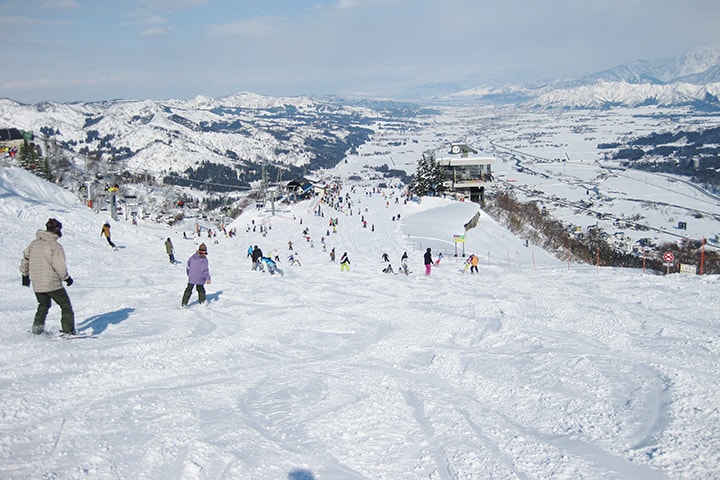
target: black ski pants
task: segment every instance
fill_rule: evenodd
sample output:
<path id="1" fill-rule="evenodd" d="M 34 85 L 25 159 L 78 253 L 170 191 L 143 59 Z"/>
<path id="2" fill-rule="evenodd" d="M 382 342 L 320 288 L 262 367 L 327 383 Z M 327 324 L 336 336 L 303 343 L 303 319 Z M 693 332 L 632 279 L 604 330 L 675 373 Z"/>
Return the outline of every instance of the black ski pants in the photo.
<path id="1" fill-rule="evenodd" d="M 203 284 L 196 285 L 188 283 L 184 291 L 182 299 L 182 305 L 185 306 L 188 304 L 190 297 L 192 293 L 193 287 L 195 287 L 198 293 L 198 300 L 200 304 L 204 303 L 206 299 L 206 293 L 205 288 Z"/>
<path id="2" fill-rule="evenodd" d="M 49 292 L 35 292 L 36 298 L 38 302 L 37 310 L 34 318 L 33 329 L 33 333 L 40 333 L 43 331 L 48 312 L 53 301 L 59 305 L 61 309 L 61 328 L 63 333 L 71 333 L 75 331 L 75 327 L 74 312 L 67 292 L 63 287 L 57 290 Z"/>

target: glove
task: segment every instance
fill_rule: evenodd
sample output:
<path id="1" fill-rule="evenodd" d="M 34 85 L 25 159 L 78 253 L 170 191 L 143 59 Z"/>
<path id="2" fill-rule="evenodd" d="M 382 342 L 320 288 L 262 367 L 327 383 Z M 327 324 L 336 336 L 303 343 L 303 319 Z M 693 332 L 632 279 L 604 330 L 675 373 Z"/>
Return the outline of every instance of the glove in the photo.
<path id="1" fill-rule="evenodd" d="M 26 287 L 29 287 L 31 283 L 30 281 L 30 277 L 26 275 L 23 275 L 22 278 L 22 285 Z"/>
<path id="2" fill-rule="evenodd" d="M 74 283 L 73 279 L 69 276 L 65 279 L 65 281 L 68 287 L 70 286 Z"/>

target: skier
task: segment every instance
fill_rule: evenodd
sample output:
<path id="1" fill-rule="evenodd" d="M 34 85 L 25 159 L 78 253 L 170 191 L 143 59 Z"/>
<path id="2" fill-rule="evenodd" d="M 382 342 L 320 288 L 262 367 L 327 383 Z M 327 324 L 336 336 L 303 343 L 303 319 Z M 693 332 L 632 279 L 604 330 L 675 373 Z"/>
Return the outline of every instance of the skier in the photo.
<path id="1" fill-rule="evenodd" d="M 329 254 L 331 263 L 332 262 L 335 262 L 335 247 L 333 247 Z"/>
<path id="2" fill-rule="evenodd" d="M 303 266 L 302 265 L 300 261 L 299 256 L 297 253 L 298 252 L 293 252 L 288 258 L 289 262 L 290 260 L 290 265 L 292 266 L 296 264 L 299 266 Z"/>
<path id="3" fill-rule="evenodd" d="M 207 246 L 201 242 L 197 252 L 190 257 L 187 262 L 186 271 L 188 278 L 188 282 L 182 297 L 181 307 L 187 307 L 194 286 L 198 293 L 198 300 L 199 304 L 203 304 L 206 299 L 205 284 L 210 284 L 211 280 L 207 255 Z"/>
<path id="4" fill-rule="evenodd" d="M 470 270 L 471 274 L 474 273 L 478 273 L 479 256 L 478 258 L 475 254 L 471 254 L 470 259 L 470 263 L 471 265 Z"/>
<path id="5" fill-rule="evenodd" d="M 168 254 L 170 263 L 175 264 L 174 249 L 174 247 L 170 238 L 169 236 L 165 241 L 165 245 L 167 256 Z"/>
<path id="6" fill-rule="evenodd" d="M 38 304 L 32 328 L 32 334 L 41 334 L 44 330 L 46 319 L 52 300 L 61 307 L 61 330 L 64 335 L 76 335 L 74 313 L 68 294 L 62 285 L 63 280 L 69 288 L 74 282 L 67 271 L 65 252 L 58 240 L 62 235 L 62 223 L 51 217 L 46 224 L 46 230 L 37 230 L 36 239 L 32 241 L 24 251 L 20 266 L 20 270 L 22 277 L 22 285 L 28 287 L 32 284 Z"/>
<path id="7" fill-rule="evenodd" d="M 432 257 L 431 248 L 428 247 L 424 255 L 425 273 L 426 276 L 429 276 L 431 272 L 431 268 L 433 263 Z"/>
<path id="8" fill-rule="evenodd" d="M 101 236 L 105 236 L 109 245 L 115 250 L 117 250 L 117 249 L 116 245 L 112 242 L 111 237 L 110 226 L 109 222 L 106 222 L 103 226 L 101 232 Z"/>
<path id="9" fill-rule="evenodd" d="M 252 270 L 254 271 L 259 269 L 263 271 L 263 266 L 260 260 L 263 255 L 262 250 L 256 245 L 254 245 L 251 257 L 252 261 Z"/>
<path id="10" fill-rule="evenodd" d="M 350 271 L 349 264 L 350 266 L 350 262 L 346 252 L 344 252 L 341 257 L 340 261 L 341 271 Z"/>
<path id="11" fill-rule="evenodd" d="M 405 273 L 406 277 L 410 273 L 409 269 L 407 265 L 408 256 L 406 250 L 401 257 L 401 267 L 399 268 L 399 272 Z"/>

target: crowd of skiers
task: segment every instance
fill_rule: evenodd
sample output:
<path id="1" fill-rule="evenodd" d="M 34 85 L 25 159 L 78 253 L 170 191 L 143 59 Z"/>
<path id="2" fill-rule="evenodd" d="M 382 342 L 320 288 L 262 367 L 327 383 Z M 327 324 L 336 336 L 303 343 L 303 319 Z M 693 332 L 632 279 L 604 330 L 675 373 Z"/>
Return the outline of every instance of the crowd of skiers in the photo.
<path id="1" fill-rule="evenodd" d="M 63 282 L 68 286 L 74 283 L 68 272 L 63 248 L 57 241 L 62 235 L 62 224 L 56 219 L 52 218 L 47 221 L 45 230 L 38 230 L 35 238 L 24 251 L 20 266 L 23 286 L 33 287 L 38 304 L 32 327 L 32 333 L 38 334 L 44 332 L 47 313 L 53 301 L 61 307 L 61 333 L 69 335 L 76 334 L 73 308 Z M 187 259 L 185 271 L 187 282 L 181 298 L 181 306 L 187 307 L 194 290 L 198 295 L 198 304 L 207 302 L 205 286 L 211 283 L 207 245 L 201 242 L 196 251 Z M 248 247 L 247 256 L 251 262 L 251 270 L 284 276 L 284 271 L 278 266 L 281 261 L 277 248 L 269 255 L 264 255 L 262 249 L 256 244 Z M 352 217 L 355 205 L 350 194 L 341 195 L 339 187 L 327 192 L 321 202 Z M 323 252 L 328 252 L 330 263 L 336 263 L 336 247 L 327 250 L 328 239 L 338 232 L 339 217 L 328 218 L 326 233 L 319 238 Z M 431 248 L 427 248 L 423 256 L 425 275 L 430 275 L 433 266 L 438 267 L 442 259 L 442 252 L 434 260 Z M 290 266 L 303 266 L 298 252 L 292 240 L 287 243 L 289 252 L 287 259 Z M 110 222 L 104 222 L 100 233 L 113 250 L 119 249 L 112 239 Z M 166 253 L 171 264 L 181 263 L 175 259 L 175 248 L 171 238 L 167 237 L 164 243 Z M 476 255 L 470 255 L 466 261 L 464 272 L 477 273 L 479 260 Z M 349 272 L 351 263 L 348 252 L 344 251 L 339 257 L 340 272 Z M 400 268 L 396 271 L 409 276 L 408 255 L 405 251 L 400 259 Z M 314 249 L 315 243 L 308 227 L 304 226 L 301 237 Z M 386 264 L 382 272 L 395 273 L 387 253 L 382 253 L 382 261 Z M 362 210 L 358 208 L 357 213 L 363 226 L 367 228 L 368 222 Z M 324 212 L 319 202 L 312 212 L 317 216 L 324 217 Z M 260 234 L 265 238 L 271 229 L 270 225 L 259 227 Z M 196 224 L 195 238 L 199 240 L 201 233 L 200 226 Z M 392 197 L 386 197 L 385 207 L 389 209 Z M 379 190 L 366 191 L 366 196 L 378 194 Z M 247 232 L 257 232 L 253 221 Z M 208 238 L 214 238 L 212 230 L 208 228 Z M 398 213 L 392 217 L 393 221 L 401 219 Z M 235 235 L 229 235 L 223 226 L 220 230 L 230 237 Z M 399 197 L 394 197 L 395 203 L 399 203 Z M 183 232 L 183 238 L 188 239 L 187 233 Z M 369 230 L 374 231 L 374 224 Z M 299 224 L 304 223 L 300 217 Z"/>

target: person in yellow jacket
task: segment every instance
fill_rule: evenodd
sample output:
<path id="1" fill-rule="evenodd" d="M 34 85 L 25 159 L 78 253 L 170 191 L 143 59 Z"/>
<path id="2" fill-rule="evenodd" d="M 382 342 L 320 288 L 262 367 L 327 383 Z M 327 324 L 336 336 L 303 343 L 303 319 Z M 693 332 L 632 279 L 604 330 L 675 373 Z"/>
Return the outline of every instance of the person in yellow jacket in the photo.
<path id="1" fill-rule="evenodd" d="M 67 271 L 65 252 L 58 240 L 62 235 L 62 225 L 56 218 L 50 218 L 46 224 L 46 230 L 38 230 L 35 238 L 24 251 L 20 266 L 20 270 L 22 277 L 22 285 L 28 287 L 32 284 L 38 304 L 32 328 L 32 334 L 40 334 L 44 332 L 46 317 L 53 301 L 61 307 L 61 328 L 63 334 L 72 335 L 76 333 L 75 326 L 74 312 L 68 295 L 62 284 L 63 280 L 69 286 L 74 283 Z"/>
<path id="2" fill-rule="evenodd" d="M 110 225 L 107 221 L 103 226 L 101 232 L 101 236 L 105 236 L 109 245 L 115 250 L 117 250 L 117 249 L 116 245 L 112 242 L 111 237 Z"/>

